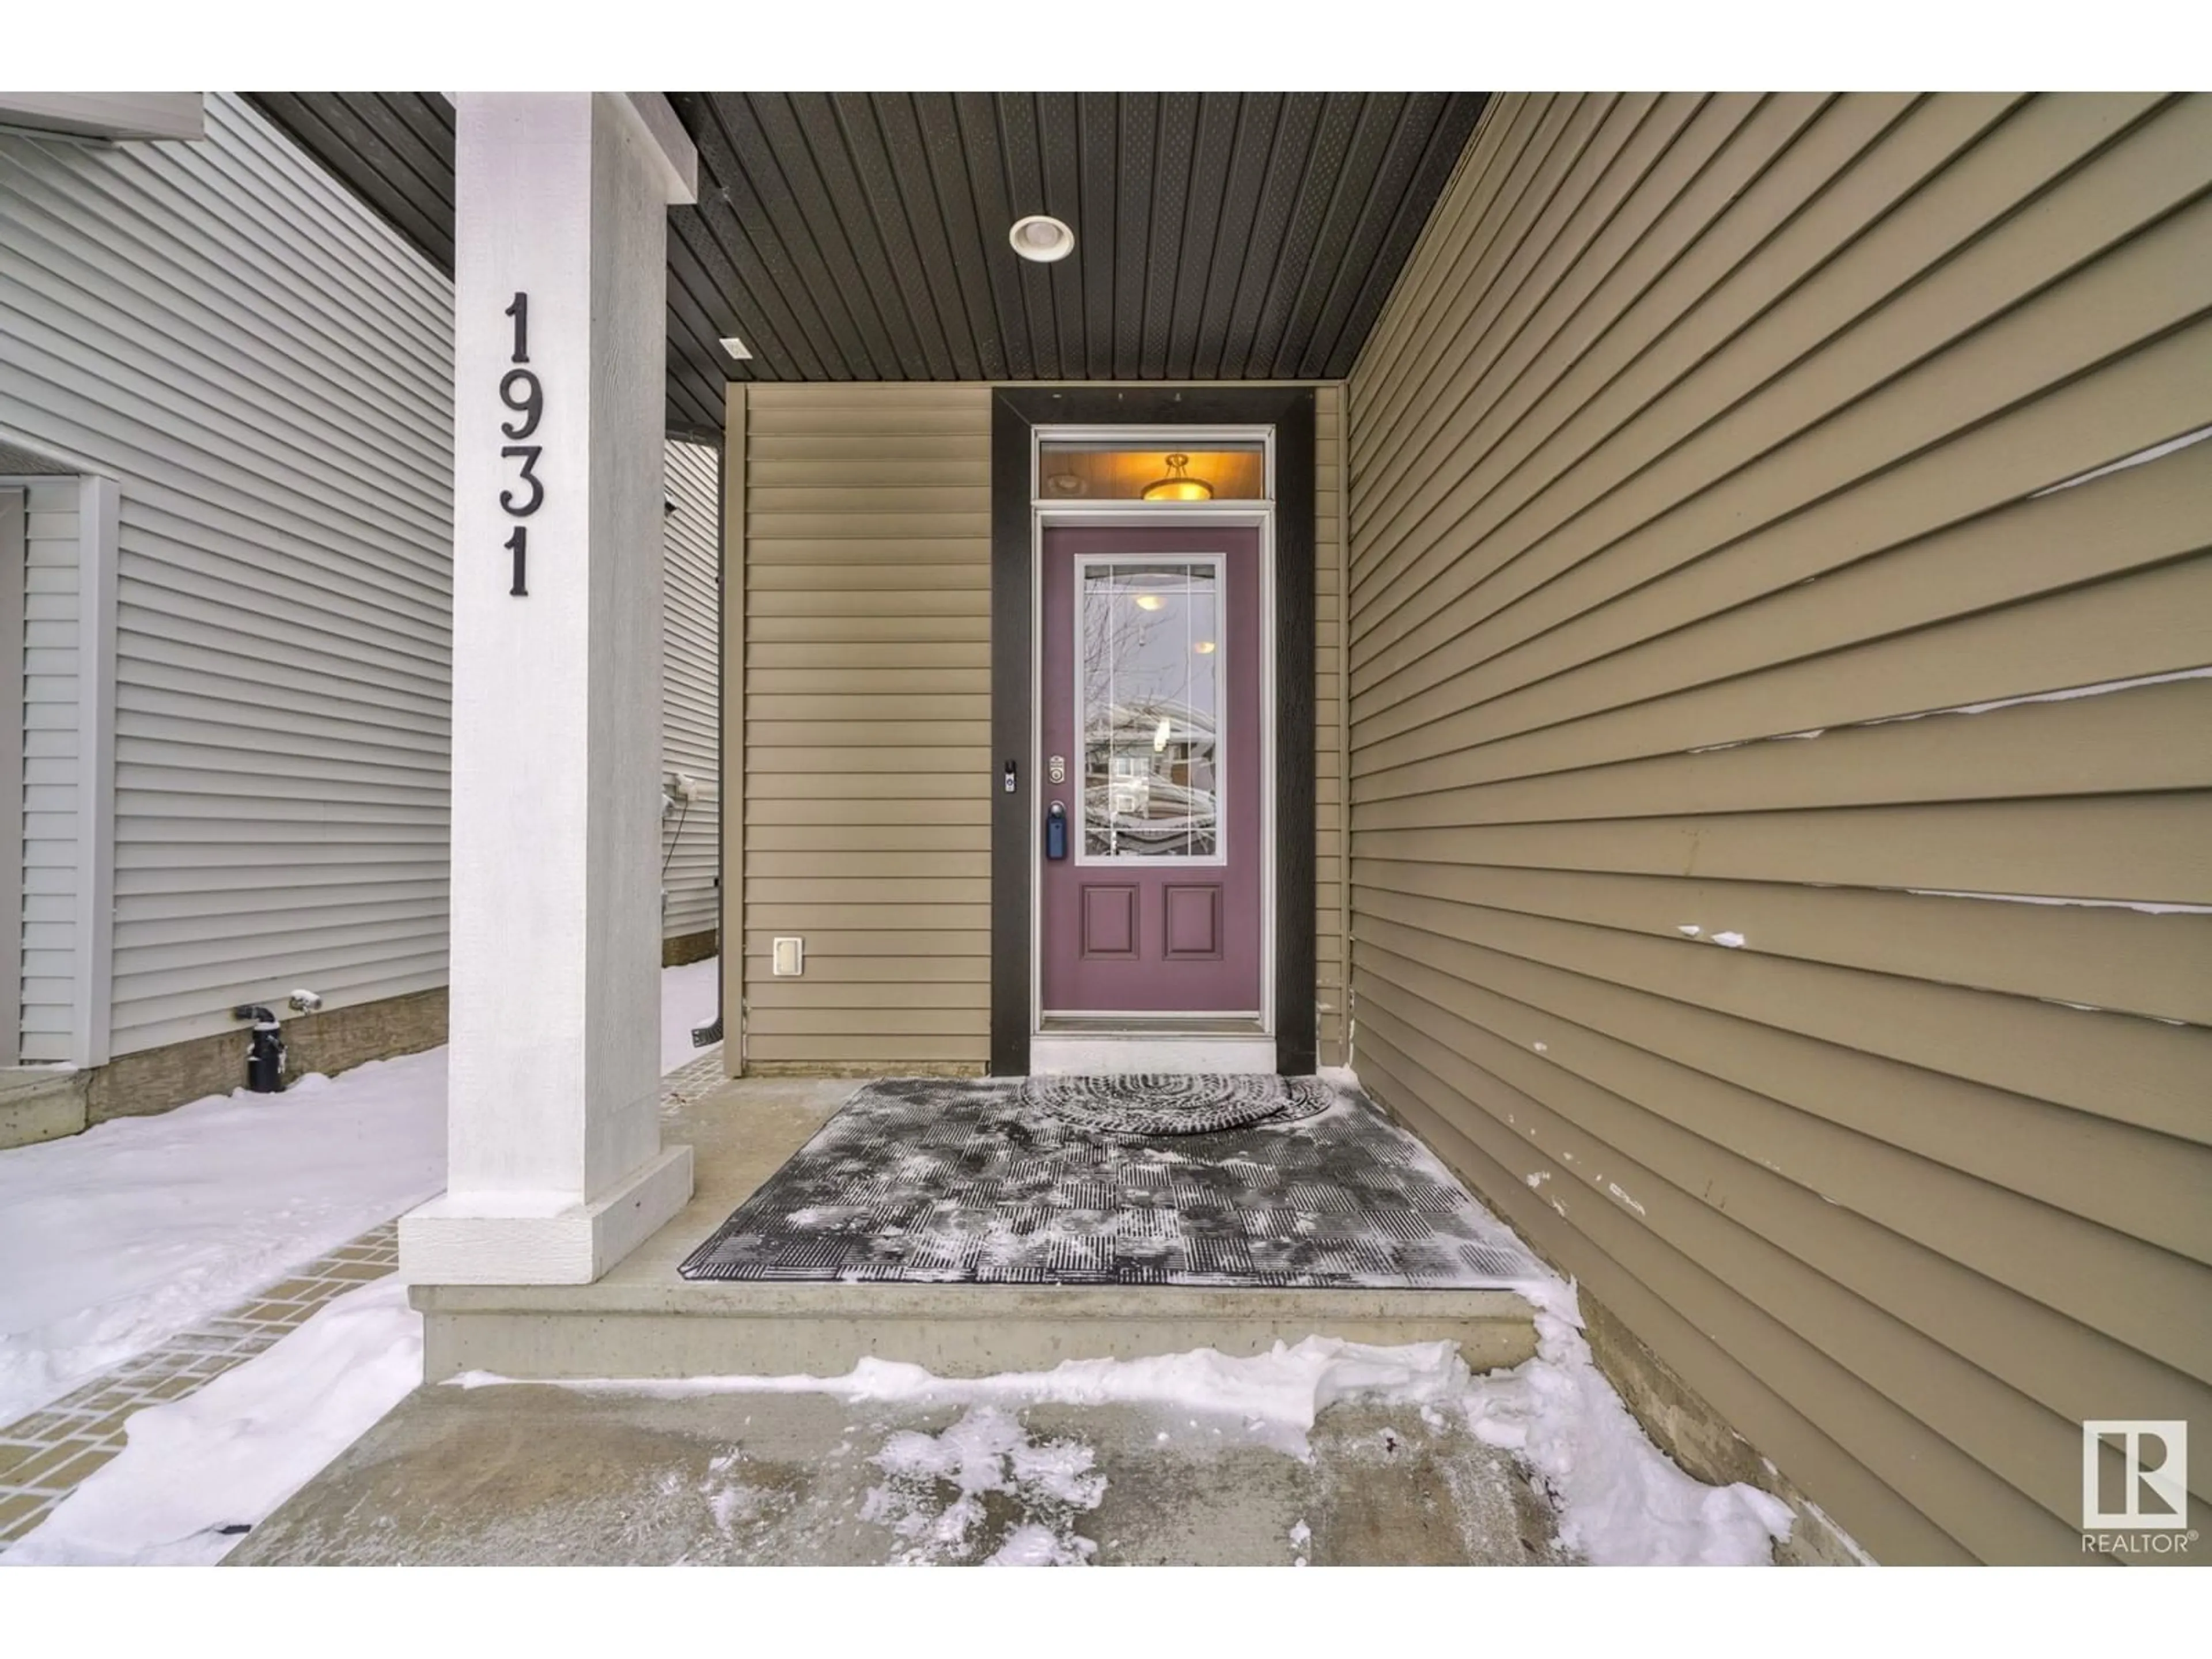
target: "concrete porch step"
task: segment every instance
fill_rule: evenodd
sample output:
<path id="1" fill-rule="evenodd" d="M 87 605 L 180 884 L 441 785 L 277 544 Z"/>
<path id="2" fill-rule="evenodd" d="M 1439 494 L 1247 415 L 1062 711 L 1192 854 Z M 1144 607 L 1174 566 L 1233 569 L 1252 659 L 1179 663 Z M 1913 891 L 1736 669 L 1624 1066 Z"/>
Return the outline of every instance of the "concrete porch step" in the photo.
<path id="1" fill-rule="evenodd" d="M 1150 1357 L 1208 1347 L 1242 1357 L 1316 1334 L 1382 1346 L 1451 1340 L 1476 1372 L 1518 1364 L 1536 1352 L 1532 1308 L 1518 1295 L 1504 1290 L 1405 1290 L 640 1281 L 615 1277 L 585 1286 L 416 1286 L 411 1295 L 425 1322 L 425 1381 L 435 1382 L 473 1370 L 529 1379 L 809 1374 L 842 1376 L 864 1357 L 915 1363 L 941 1376 L 970 1376 L 1048 1369 L 1068 1358 Z"/>
<path id="2" fill-rule="evenodd" d="M 1535 1352 L 1533 1310 L 1510 1290 L 1055 1285 L 683 1279 L 681 1261 L 841 1108 L 861 1084 L 852 1079 L 750 1079 L 672 1095 L 663 1112 L 666 1141 L 695 1148 L 696 1194 L 684 1212 L 595 1284 L 578 1285 L 416 1285 L 410 1294 L 424 1317 L 426 1382 L 478 1370 L 526 1379 L 848 1373 L 862 1356 L 914 1363 L 945 1376 L 1048 1369 L 1069 1358 L 1140 1358 L 1209 1347 L 1239 1357 L 1316 1334 L 1382 1346 L 1453 1340 L 1475 1371 L 1520 1364 Z"/>

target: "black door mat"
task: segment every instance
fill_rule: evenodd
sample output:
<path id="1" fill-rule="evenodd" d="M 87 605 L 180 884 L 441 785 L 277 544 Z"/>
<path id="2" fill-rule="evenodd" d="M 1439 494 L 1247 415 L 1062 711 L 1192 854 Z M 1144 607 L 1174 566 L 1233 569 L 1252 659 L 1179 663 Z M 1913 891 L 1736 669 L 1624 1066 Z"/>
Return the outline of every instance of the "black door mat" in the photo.
<path id="1" fill-rule="evenodd" d="M 1286 1079 L 1266 1074 L 1139 1074 L 1103 1077 L 1044 1074 L 1030 1076 L 1022 1085 L 1023 1101 L 1045 1115 L 1099 1133 L 1145 1139 L 1215 1133 L 1262 1122 L 1279 1122 L 1313 1115 L 1328 1108 L 1334 1097 L 1331 1086 L 1320 1078 Z"/>
<path id="2" fill-rule="evenodd" d="M 1124 1128 L 1095 1129 L 1044 1109 L 1018 1079 L 908 1079 L 870 1083 L 680 1266 L 690 1279 L 1366 1288 L 1492 1288 L 1537 1277 L 1537 1264 L 1425 1148 L 1358 1094 L 1310 1079 L 1293 1079 L 1273 1116 L 1218 1132 L 1137 1138 Z M 1138 1115 L 1174 1105 L 1136 1079 L 1091 1079 L 1054 1097 L 1121 1104 Z"/>

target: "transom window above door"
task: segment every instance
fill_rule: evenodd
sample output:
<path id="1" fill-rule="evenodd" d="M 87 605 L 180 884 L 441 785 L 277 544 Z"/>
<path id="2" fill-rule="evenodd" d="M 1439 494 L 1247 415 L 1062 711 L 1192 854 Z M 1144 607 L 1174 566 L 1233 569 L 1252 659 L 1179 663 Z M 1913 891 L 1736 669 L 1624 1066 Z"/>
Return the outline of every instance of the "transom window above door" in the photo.
<path id="1" fill-rule="evenodd" d="M 1268 499 L 1267 450 L 1263 441 L 1194 435 L 1187 441 L 1148 437 L 1142 441 L 1082 439 L 1046 439 L 1037 450 L 1036 498 L 1042 502 L 1117 501 L 1187 505 L 1214 501 L 1260 501 Z"/>

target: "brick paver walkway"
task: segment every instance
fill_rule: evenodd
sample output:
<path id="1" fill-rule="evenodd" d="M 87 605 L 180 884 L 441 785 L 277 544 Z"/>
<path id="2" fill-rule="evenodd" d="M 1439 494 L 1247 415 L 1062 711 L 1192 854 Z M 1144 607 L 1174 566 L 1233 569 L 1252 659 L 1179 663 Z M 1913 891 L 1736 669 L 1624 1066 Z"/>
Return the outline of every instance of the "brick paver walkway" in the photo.
<path id="1" fill-rule="evenodd" d="M 123 1449 L 126 1419 L 138 1409 L 193 1395 L 209 1381 L 269 1348 L 336 1297 L 393 1272 L 398 1265 L 397 1221 L 385 1224 L 260 1293 L 252 1302 L 178 1334 L 0 1431 L 0 1544 L 27 1533 L 70 1490 Z"/>
<path id="2" fill-rule="evenodd" d="M 0 1547 L 27 1533 L 77 1484 L 121 1451 L 125 1443 L 125 1423 L 137 1410 L 193 1395 L 210 1380 L 267 1349 L 337 1297 L 398 1268 L 397 1219 L 370 1231 L 231 1310 L 179 1334 L 91 1381 L 39 1411 L 0 1429 Z M 662 1111 L 722 1083 L 723 1049 L 718 1044 L 663 1078 Z"/>

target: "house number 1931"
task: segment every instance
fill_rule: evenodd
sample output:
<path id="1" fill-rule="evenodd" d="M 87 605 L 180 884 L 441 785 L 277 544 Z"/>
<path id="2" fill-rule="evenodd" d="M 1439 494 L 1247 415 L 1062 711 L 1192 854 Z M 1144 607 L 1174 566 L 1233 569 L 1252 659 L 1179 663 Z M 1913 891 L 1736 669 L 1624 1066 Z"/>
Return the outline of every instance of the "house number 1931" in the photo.
<path id="1" fill-rule="evenodd" d="M 538 511 L 545 499 L 544 485 L 535 471 L 544 446 L 524 441 L 535 433 L 544 415 L 544 393 L 538 378 L 528 366 L 528 295 L 518 291 L 503 314 L 513 319 L 512 368 L 501 376 L 499 387 L 500 402 L 516 417 L 501 422 L 501 431 L 509 442 L 501 447 L 501 459 L 520 461 L 514 487 L 501 490 L 500 507 L 514 520 L 526 520 Z M 527 526 L 517 522 L 505 544 L 512 557 L 511 596 L 526 596 Z"/>

